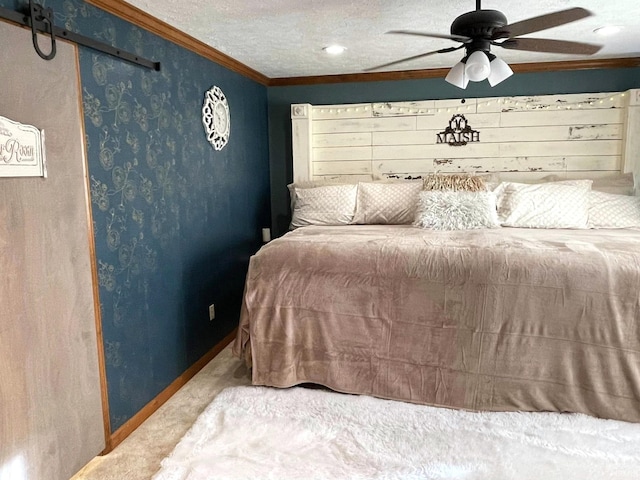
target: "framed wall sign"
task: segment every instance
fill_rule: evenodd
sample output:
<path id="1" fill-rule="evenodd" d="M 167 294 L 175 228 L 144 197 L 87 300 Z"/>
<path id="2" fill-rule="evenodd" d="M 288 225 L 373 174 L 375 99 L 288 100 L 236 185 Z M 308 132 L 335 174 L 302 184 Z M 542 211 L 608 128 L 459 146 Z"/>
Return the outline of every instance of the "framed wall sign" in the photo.
<path id="1" fill-rule="evenodd" d="M 0 177 L 15 177 L 38 176 L 46 177 L 46 169 L 44 139 L 44 131 L 30 125 L 19 123 L 0 115 Z"/>
<path id="2" fill-rule="evenodd" d="M 202 119 L 208 140 L 215 150 L 221 150 L 228 142 L 230 131 L 230 115 L 229 106 L 225 95 L 219 87 L 215 86 L 206 92 L 204 102 L 202 109 Z"/>

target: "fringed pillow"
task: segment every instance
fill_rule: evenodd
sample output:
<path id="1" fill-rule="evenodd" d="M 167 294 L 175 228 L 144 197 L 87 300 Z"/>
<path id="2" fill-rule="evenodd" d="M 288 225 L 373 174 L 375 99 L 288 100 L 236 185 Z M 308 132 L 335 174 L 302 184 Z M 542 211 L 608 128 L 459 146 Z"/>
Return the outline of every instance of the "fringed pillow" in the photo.
<path id="1" fill-rule="evenodd" d="M 486 190 L 485 181 L 481 176 L 477 176 L 466 174 L 446 174 L 435 173 L 425 176 L 423 190 L 438 190 L 461 191 L 469 191 L 473 192 L 484 191 Z"/>
<path id="2" fill-rule="evenodd" d="M 459 230 L 493 228 L 499 228 L 499 223 L 496 210 L 496 197 L 492 192 L 484 191 L 471 192 L 464 191 L 428 190 L 420 192 L 416 217 L 414 225 L 424 228 L 439 230 Z"/>

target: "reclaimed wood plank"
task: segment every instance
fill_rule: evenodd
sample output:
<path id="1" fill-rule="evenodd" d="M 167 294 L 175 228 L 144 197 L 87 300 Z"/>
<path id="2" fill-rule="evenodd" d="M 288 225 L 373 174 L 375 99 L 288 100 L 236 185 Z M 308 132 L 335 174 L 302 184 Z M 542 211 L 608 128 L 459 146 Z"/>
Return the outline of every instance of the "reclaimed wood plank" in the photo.
<path id="1" fill-rule="evenodd" d="M 416 126 L 416 116 L 401 116 L 403 117 L 375 118 L 349 119 L 323 120 L 314 121 L 313 132 L 317 134 L 330 133 L 365 132 L 384 131 L 394 131 L 415 130 Z"/>
<path id="2" fill-rule="evenodd" d="M 371 161 L 351 161 L 349 162 L 314 162 L 313 169 L 313 175 L 334 175 L 357 174 L 372 174 Z"/>
<path id="3" fill-rule="evenodd" d="M 312 144 L 313 148 L 333 147 L 354 146 L 366 146 L 372 144 L 372 132 L 351 132 L 347 133 L 316 134 L 312 135 Z"/>

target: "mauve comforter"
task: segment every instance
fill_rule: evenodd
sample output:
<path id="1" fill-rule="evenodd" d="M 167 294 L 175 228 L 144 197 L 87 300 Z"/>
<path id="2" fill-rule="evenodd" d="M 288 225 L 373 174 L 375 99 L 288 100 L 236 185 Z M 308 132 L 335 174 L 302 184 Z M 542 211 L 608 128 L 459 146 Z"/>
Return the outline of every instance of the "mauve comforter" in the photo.
<path id="1" fill-rule="evenodd" d="M 250 261 L 241 319 L 233 351 L 251 364 L 253 384 L 286 387 L 305 382 L 319 383 L 334 390 L 433 405 L 476 410 L 568 411 L 621 420 L 640 422 L 640 230 L 570 230 L 502 229 L 440 232 L 405 226 L 302 227 L 264 246 Z"/>

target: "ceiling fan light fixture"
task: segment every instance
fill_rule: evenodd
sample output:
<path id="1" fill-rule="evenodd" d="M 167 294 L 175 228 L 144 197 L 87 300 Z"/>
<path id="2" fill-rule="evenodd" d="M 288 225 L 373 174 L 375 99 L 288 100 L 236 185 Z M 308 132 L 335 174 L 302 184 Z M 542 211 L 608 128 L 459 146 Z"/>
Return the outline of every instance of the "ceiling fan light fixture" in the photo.
<path id="1" fill-rule="evenodd" d="M 512 75 L 513 75 L 513 71 L 506 62 L 501 59 L 495 56 L 490 62 L 490 69 L 491 71 L 488 77 L 488 81 L 491 86 L 492 87 L 500 83 Z"/>
<path id="2" fill-rule="evenodd" d="M 487 79 L 491 72 L 491 68 L 489 59 L 487 55 L 484 51 L 478 50 L 470 54 L 467 60 L 465 68 L 465 75 L 470 81 L 479 82 Z"/>
<path id="3" fill-rule="evenodd" d="M 504 14 L 496 10 L 481 9 L 481 0 L 476 0 L 476 10 L 459 15 L 451 24 L 450 35 L 406 30 L 391 30 L 386 33 L 453 40 L 460 43 L 455 47 L 449 47 L 414 55 L 366 70 L 382 69 L 402 63 L 419 59 L 436 54 L 452 52 L 465 48 L 466 56 L 447 73 L 446 82 L 463 89 L 467 87 L 469 81 L 478 82 L 487 79 L 492 87 L 514 74 L 512 70 L 504 61 L 497 59 L 490 51 L 492 46 L 513 50 L 569 54 L 592 55 L 598 52 L 603 46 L 584 42 L 547 38 L 538 38 L 526 37 L 528 34 L 561 26 L 593 15 L 590 11 L 579 7 L 570 8 L 540 15 L 509 24 Z M 606 33 L 607 29 L 595 29 L 601 34 Z"/>
<path id="4" fill-rule="evenodd" d="M 445 81 L 459 88 L 464 89 L 467 87 L 469 80 L 465 72 L 465 63 L 462 61 L 460 61 L 451 69 L 445 78 Z"/>

